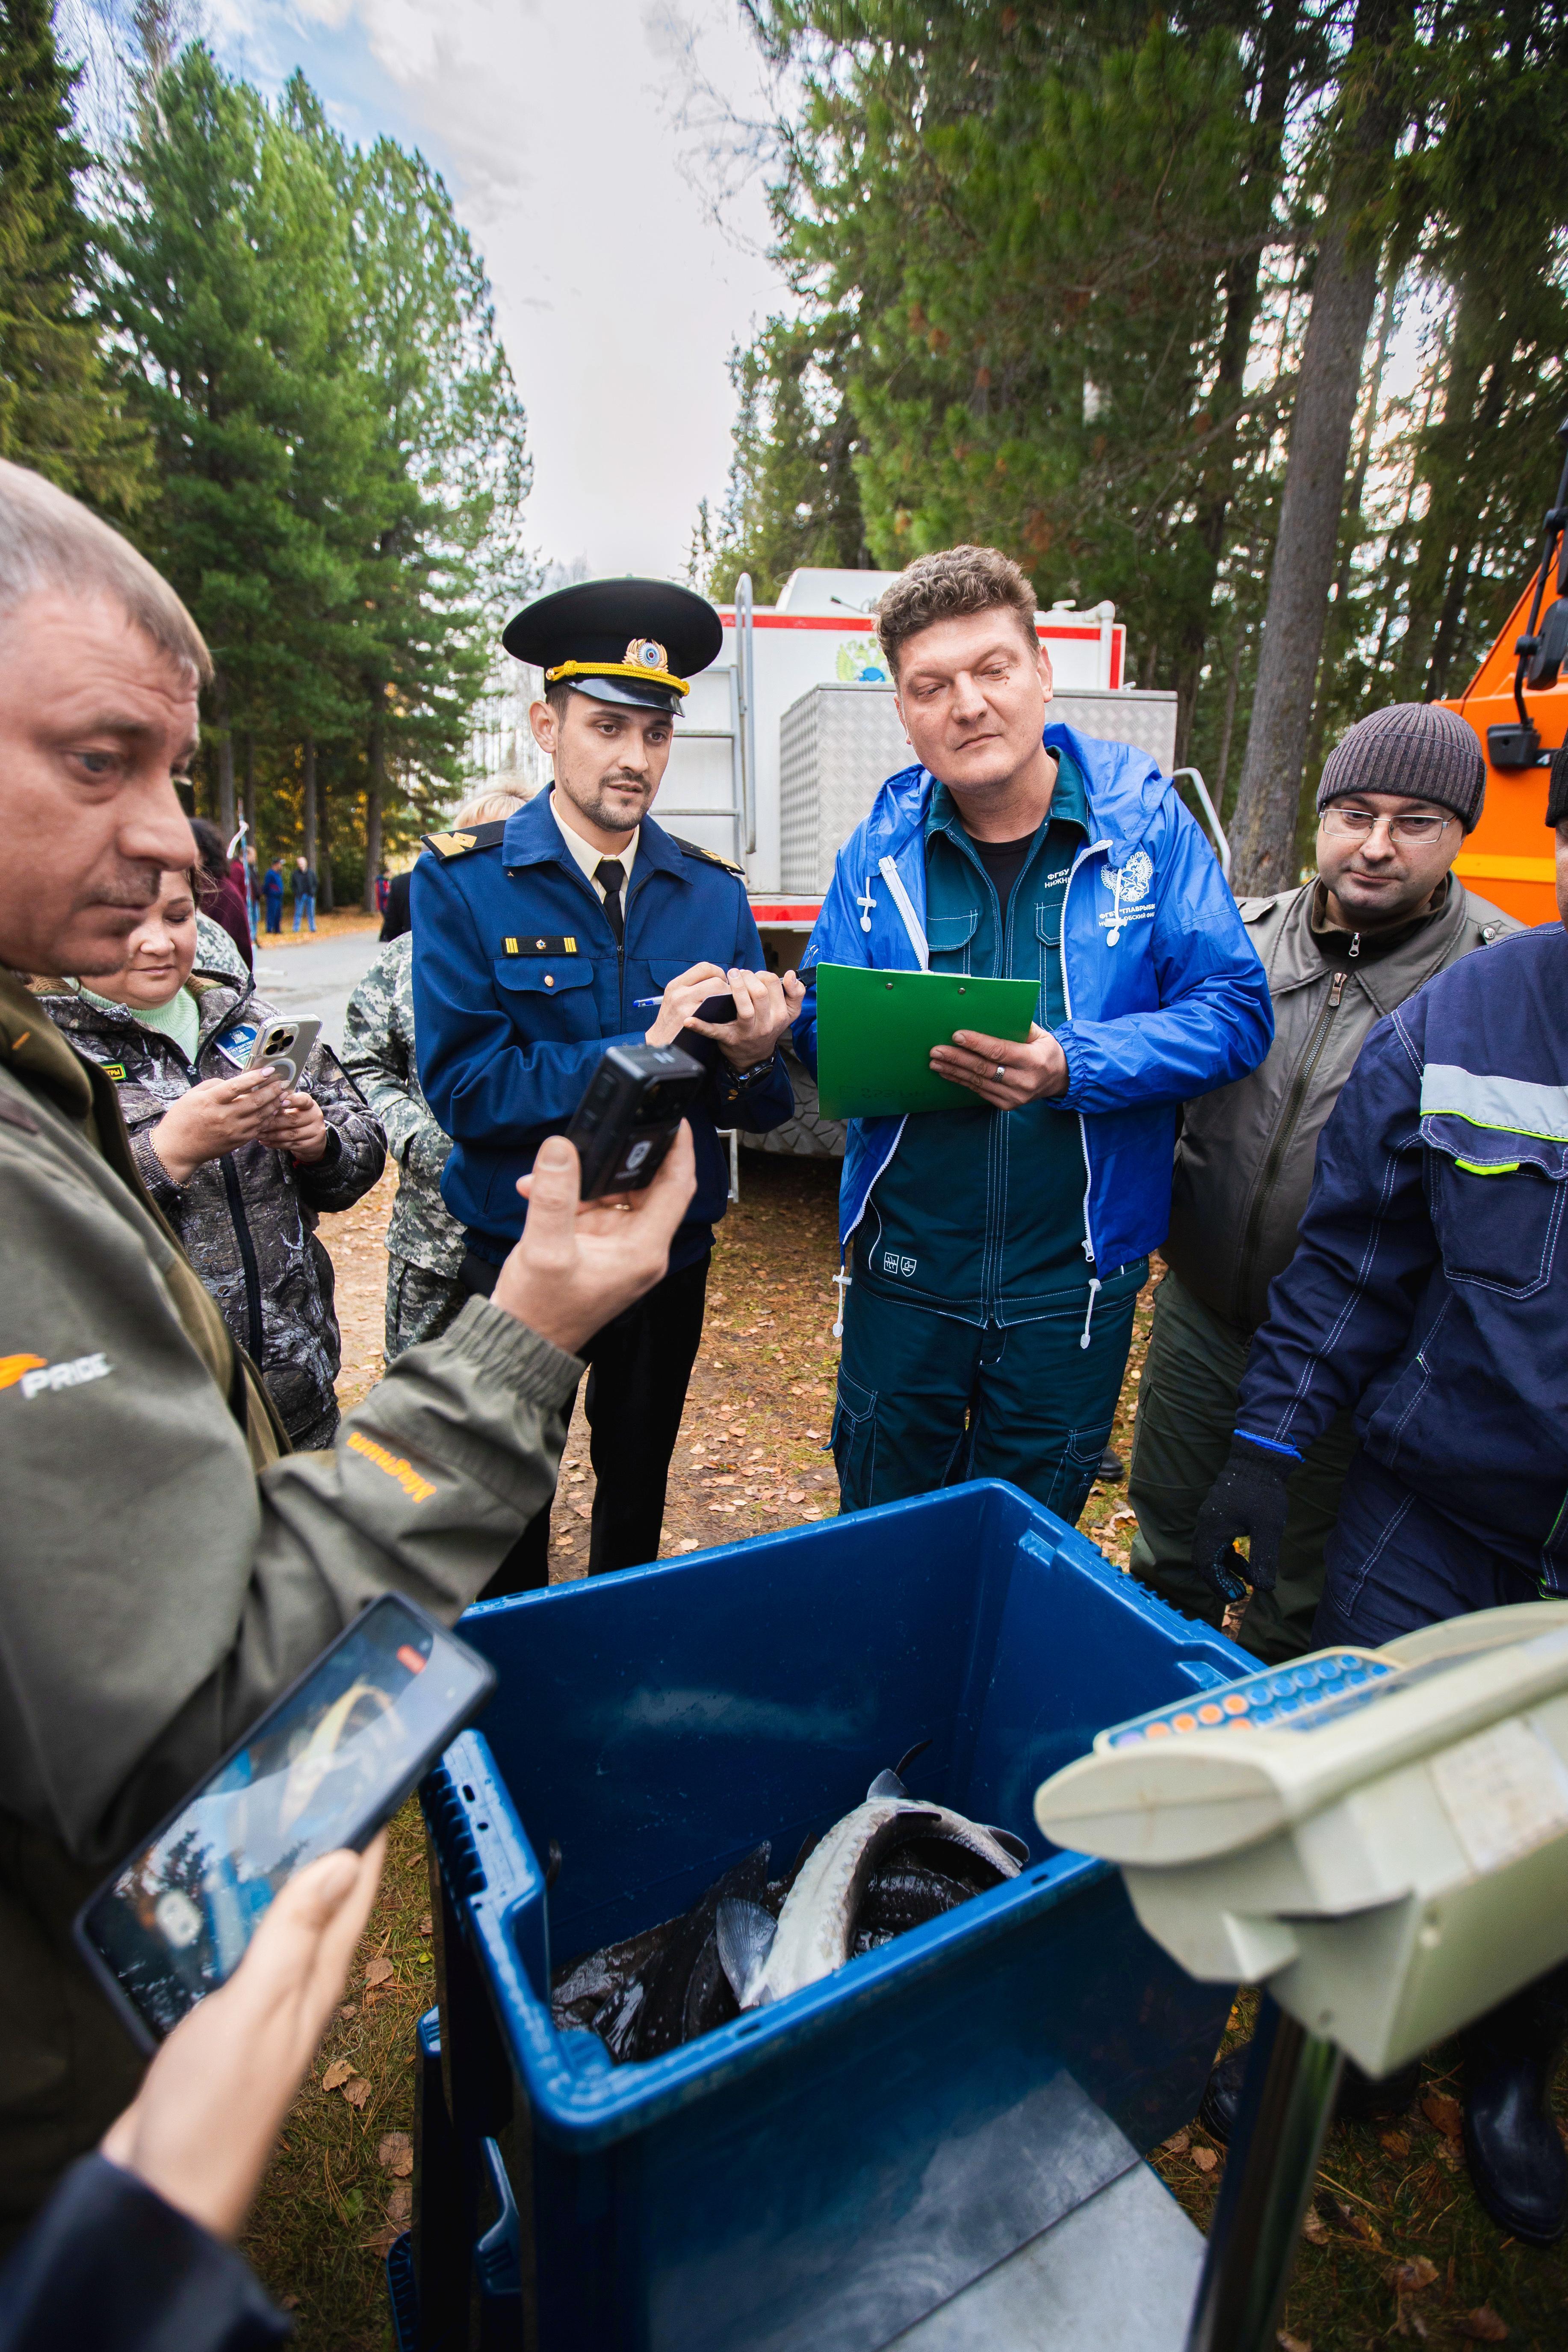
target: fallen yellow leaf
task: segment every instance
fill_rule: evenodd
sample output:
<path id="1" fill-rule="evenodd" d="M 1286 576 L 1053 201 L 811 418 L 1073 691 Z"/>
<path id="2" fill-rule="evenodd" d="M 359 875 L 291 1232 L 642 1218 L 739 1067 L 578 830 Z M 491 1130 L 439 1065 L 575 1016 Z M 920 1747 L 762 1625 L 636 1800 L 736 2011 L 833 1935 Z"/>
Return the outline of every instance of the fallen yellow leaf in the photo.
<path id="1" fill-rule="evenodd" d="M 346 2102 L 356 2109 L 363 2109 L 370 2095 L 371 2085 L 367 2078 L 357 2077 L 342 2085 L 342 2095 Z"/>
<path id="2" fill-rule="evenodd" d="M 384 1957 L 374 1958 L 367 1964 L 364 1973 L 364 1983 L 371 1988 L 388 1982 L 394 1973 L 392 1962 Z"/>
<path id="3" fill-rule="evenodd" d="M 322 2077 L 322 2087 L 329 2092 L 339 2088 L 353 2075 L 354 2070 L 352 2062 L 345 2058 L 338 2058 L 328 2066 Z"/>
<path id="4" fill-rule="evenodd" d="M 377 2154 L 379 2163 L 399 2179 L 411 2177 L 414 2166 L 414 2158 L 411 2136 L 405 2132 L 398 2131 L 384 2135 L 379 2143 Z"/>

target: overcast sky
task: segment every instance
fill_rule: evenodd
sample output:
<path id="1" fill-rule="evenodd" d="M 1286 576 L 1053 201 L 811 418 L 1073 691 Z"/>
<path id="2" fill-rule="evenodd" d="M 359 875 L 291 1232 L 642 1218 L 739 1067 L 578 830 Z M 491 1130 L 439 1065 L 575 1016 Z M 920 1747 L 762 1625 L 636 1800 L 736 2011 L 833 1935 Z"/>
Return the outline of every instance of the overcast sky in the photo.
<path id="1" fill-rule="evenodd" d="M 784 298 L 764 253 L 768 229 L 761 184 L 754 176 L 725 205 L 722 228 L 680 167 L 695 138 L 672 127 L 691 68 L 667 0 L 207 0 L 204 14 L 221 60 L 272 93 L 297 64 L 304 68 L 340 129 L 363 143 L 383 131 L 420 150 L 443 172 L 494 285 L 500 327 L 527 414 L 535 470 L 527 535 L 548 561 L 585 559 L 589 571 L 682 575 L 699 499 L 723 498 L 734 404 L 725 361 Z M 758 60 L 728 0 L 684 0 L 700 72 L 744 114 L 763 106 Z"/>

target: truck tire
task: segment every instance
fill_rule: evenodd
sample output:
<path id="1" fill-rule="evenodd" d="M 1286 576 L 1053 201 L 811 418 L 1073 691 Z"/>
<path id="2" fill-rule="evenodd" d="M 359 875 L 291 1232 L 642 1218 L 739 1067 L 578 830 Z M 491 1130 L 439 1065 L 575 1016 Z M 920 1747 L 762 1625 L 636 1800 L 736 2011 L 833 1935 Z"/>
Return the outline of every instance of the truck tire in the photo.
<path id="1" fill-rule="evenodd" d="M 796 1157 L 817 1158 L 842 1158 L 846 1146 L 847 1122 L 824 1118 L 818 1108 L 817 1084 L 787 1045 L 783 1054 L 795 1093 L 795 1108 L 794 1117 L 763 1135 L 741 1132 L 741 1144 L 750 1150 Z"/>

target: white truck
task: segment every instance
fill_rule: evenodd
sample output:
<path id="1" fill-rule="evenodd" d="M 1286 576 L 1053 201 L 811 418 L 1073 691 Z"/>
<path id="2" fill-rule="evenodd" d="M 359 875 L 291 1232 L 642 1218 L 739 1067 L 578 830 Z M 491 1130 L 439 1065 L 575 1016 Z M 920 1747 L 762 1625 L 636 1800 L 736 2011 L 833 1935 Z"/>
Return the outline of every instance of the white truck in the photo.
<path id="1" fill-rule="evenodd" d="M 828 886 L 838 847 L 868 813 L 880 783 L 911 760 L 875 630 L 875 605 L 897 573 L 804 568 L 792 573 L 774 607 L 753 605 L 749 578 L 742 576 L 733 605 L 721 607 L 725 636 L 720 660 L 692 681 L 656 813 L 668 830 L 742 864 L 769 964 L 778 971 L 797 965 Z M 1051 659 L 1055 687 L 1052 715 L 1082 730 L 1147 750 L 1168 772 L 1174 757 L 1175 695 L 1126 687 L 1125 628 L 1108 602 L 1083 612 L 1063 603 L 1036 615 L 1037 631 Z M 798 1117 L 754 1143 L 761 1149 L 810 1154 L 842 1150 L 843 1128 L 820 1118 L 810 1077 L 794 1064 Z M 1229 856 L 1201 777 L 1186 770 L 1227 868 Z"/>

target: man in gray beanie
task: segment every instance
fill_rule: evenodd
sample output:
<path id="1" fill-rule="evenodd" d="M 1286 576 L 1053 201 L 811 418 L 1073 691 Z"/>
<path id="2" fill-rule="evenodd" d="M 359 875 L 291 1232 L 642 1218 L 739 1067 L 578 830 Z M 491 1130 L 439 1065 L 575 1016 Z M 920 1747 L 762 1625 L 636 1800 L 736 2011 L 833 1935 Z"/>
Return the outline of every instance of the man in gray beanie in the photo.
<path id="1" fill-rule="evenodd" d="M 1436 705 L 1394 705 L 1356 722 L 1330 754 L 1318 787 L 1317 875 L 1296 889 L 1241 903 L 1241 914 L 1268 975 L 1277 1026 L 1269 1055 L 1245 1077 L 1186 1106 L 1177 1149 L 1170 1233 L 1138 1411 L 1129 1496 L 1140 1521 L 1131 1553 L 1131 1572 L 1183 1612 L 1217 1624 L 1222 1604 L 1190 1563 L 1196 1516 L 1230 1449 L 1238 1388 L 1272 1282 L 1290 1260 L 1310 1187 L 1318 1137 L 1371 1027 L 1445 966 L 1520 926 L 1451 876 L 1452 862 L 1482 813 L 1486 770 L 1476 735 L 1458 716 Z M 1334 1422 L 1292 1475 L 1277 1584 L 1254 1591 L 1237 1638 L 1263 1662 L 1278 1663 L 1308 1651 L 1323 1579 L 1323 1551 L 1355 1439 L 1348 1412 Z"/>

